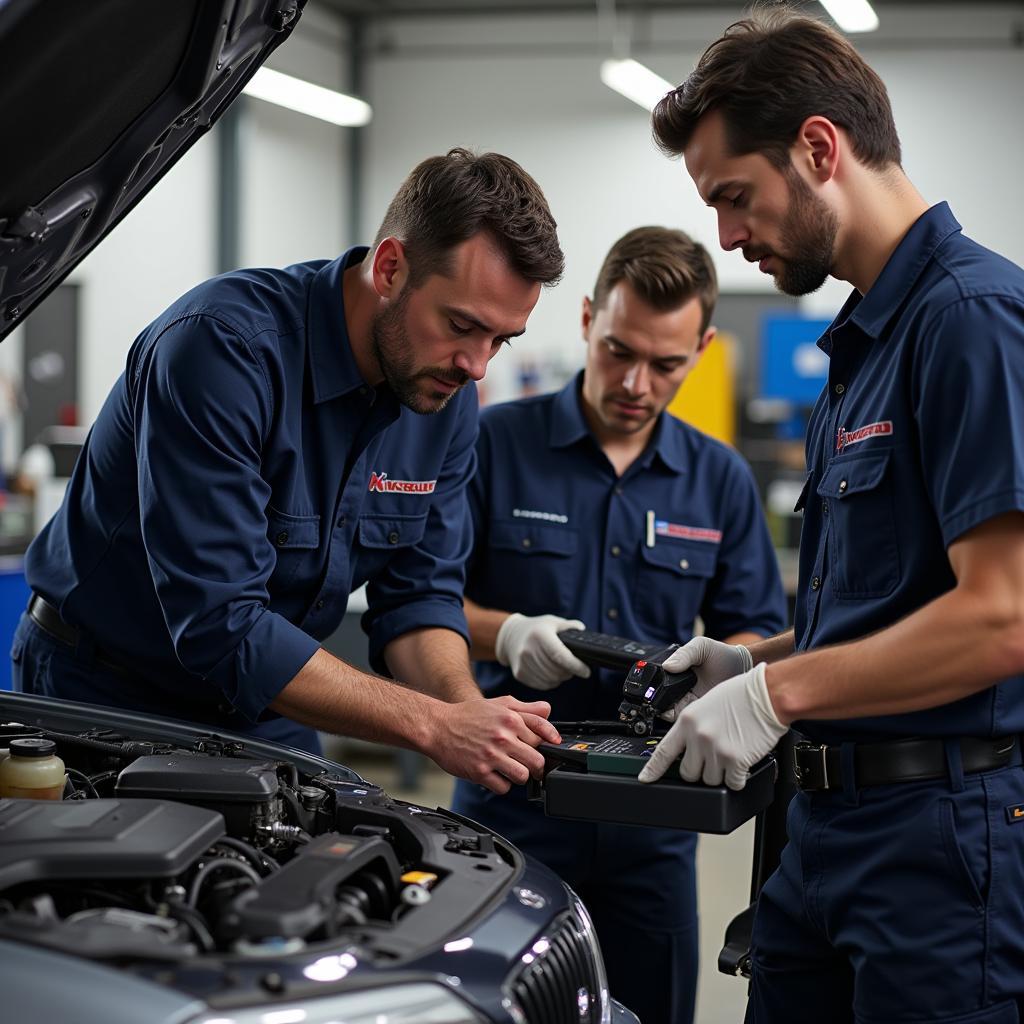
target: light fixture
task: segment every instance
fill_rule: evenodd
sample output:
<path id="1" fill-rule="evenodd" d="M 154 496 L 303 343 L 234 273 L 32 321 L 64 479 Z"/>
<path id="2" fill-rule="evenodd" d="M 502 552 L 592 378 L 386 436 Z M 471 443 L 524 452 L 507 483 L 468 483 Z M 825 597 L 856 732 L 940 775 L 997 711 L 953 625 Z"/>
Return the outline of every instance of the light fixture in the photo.
<path id="1" fill-rule="evenodd" d="M 371 107 L 364 101 L 267 68 L 261 67 L 243 89 L 244 94 L 344 127 L 359 127 L 368 123 L 372 116 Z"/>
<path id="2" fill-rule="evenodd" d="M 649 111 L 653 111 L 654 107 L 665 94 L 673 89 L 673 85 L 636 60 L 628 59 L 609 59 L 602 62 L 600 70 L 600 78 L 603 83 Z"/>
<path id="3" fill-rule="evenodd" d="M 821 4 L 842 30 L 850 33 L 875 31 L 879 26 L 879 18 L 868 0 L 820 0 Z"/>

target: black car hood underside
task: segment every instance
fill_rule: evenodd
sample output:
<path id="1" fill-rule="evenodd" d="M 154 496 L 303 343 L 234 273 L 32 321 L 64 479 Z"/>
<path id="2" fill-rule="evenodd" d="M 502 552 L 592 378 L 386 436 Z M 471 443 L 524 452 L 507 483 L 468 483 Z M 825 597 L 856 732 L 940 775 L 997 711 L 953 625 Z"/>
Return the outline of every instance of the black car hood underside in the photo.
<path id="1" fill-rule="evenodd" d="M 174 0 L 162 3 L 116 0 L 0 0 L 0 237 L 0 340 L 10 332 L 110 231 L 226 109 L 270 53 L 292 31 L 306 0 Z"/>

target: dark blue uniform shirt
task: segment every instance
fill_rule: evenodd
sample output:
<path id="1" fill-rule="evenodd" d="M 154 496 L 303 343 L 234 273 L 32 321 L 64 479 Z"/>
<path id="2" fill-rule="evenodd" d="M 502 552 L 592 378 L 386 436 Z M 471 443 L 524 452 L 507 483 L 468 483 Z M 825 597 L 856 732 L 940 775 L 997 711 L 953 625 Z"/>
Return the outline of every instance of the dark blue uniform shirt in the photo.
<path id="1" fill-rule="evenodd" d="M 461 601 L 464 559 L 471 543 L 464 488 L 475 469 L 476 389 L 467 386 L 438 415 L 421 416 L 400 405 L 387 386 L 369 387 L 359 374 L 347 337 L 341 274 L 367 253 L 358 247 L 332 262 L 314 261 L 279 270 L 243 270 L 207 281 L 182 297 L 140 335 L 87 440 L 61 508 L 27 551 L 26 572 L 31 587 L 57 607 L 65 620 L 89 632 L 97 648 L 130 667 L 142 684 L 124 681 L 122 691 L 82 697 L 208 721 L 231 711 L 253 722 L 340 623 L 350 591 L 368 580 L 369 609 L 364 620 L 375 665 L 389 641 L 417 627 L 445 627 L 467 636 Z"/>
<path id="2" fill-rule="evenodd" d="M 467 572 L 466 594 L 482 606 L 536 615 L 550 613 L 583 620 L 589 628 L 644 641 L 681 642 L 691 638 L 695 616 L 702 617 L 707 635 L 721 638 L 746 629 L 768 636 L 785 628 L 785 602 L 775 558 L 751 473 L 738 453 L 667 414 L 661 415 L 646 451 L 619 478 L 590 431 L 580 405 L 581 374 L 560 392 L 485 409 L 481 416 L 478 471 L 469 489 L 475 543 Z M 551 700 L 558 718 L 615 718 L 624 674 L 603 670 L 589 680 L 573 678 L 543 698 Z M 492 661 L 478 664 L 477 677 L 484 691 L 494 688 L 533 701 L 538 693 L 514 681 L 509 670 Z M 654 512 L 653 544 L 648 544 L 647 513 Z"/>
<path id="3" fill-rule="evenodd" d="M 851 640 L 888 626 L 955 587 L 947 549 L 959 536 L 996 515 L 1024 508 L 1024 271 L 962 235 L 946 203 L 929 209 L 910 229 L 867 294 L 853 293 L 818 344 L 830 357 L 828 383 L 814 407 L 805 450 L 810 473 L 801 500 L 804 510 L 795 630 L 798 651 Z M 845 721 L 795 723 L 800 731 L 827 742 L 879 735 L 996 735 L 1024 731 L 1024 677 L 1016 676 L 954 703 L 914 713 Z"/>

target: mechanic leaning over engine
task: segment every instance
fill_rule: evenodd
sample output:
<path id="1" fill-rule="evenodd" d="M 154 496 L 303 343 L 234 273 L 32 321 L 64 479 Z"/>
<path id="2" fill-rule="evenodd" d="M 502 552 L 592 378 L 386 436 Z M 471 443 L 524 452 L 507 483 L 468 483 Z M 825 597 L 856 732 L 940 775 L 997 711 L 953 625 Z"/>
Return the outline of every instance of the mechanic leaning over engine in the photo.
<path id="1" fill-rule="evenodd" d="M 333 261 L 317 260 L 279 269 L 240 270 L 209 280 L 184 295 L 139 335 L 81 453 L 62 506 L 28 549 L 25 574 L 34 593 L 11 646 L 16 689 L 175 717 L 318 750 L 317 728 L 423 750 L 445 769 L 501 793 L 541 769 L 540 740 L 557 738 L 545 702 L 482 698 L 470 672 L 462 600 L 463 564 L 471 537 L 464 490 L 476 467 L 477 382 L 500 347 L 523 332 L 543 285 L 557 282 L 564 266 L 554 221 L 537 183 L 508 157 L 456 149 L 419 164 L 398 189 L 371 248 L 354 247 Z M 406 686 L 362 673 L 319 647 L 340 623 L 350 591 L 368 581 L 367 629 L 372 663 Z"/>

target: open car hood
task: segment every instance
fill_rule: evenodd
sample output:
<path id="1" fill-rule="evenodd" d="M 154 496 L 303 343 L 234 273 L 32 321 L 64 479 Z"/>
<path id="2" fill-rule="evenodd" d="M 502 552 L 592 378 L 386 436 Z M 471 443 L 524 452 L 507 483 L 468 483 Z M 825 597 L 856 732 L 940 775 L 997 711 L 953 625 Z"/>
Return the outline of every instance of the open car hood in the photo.
<path id="1" fill-rule="evenodd" d="M 112 229 L 225 110 L 272 51 L 292 32 L 306 0 L 175 0 L 163 3 L 113 0 L 0 0 L 0 238 L 0 340 L 7 335 Z"/>

